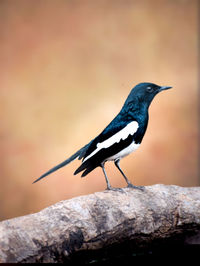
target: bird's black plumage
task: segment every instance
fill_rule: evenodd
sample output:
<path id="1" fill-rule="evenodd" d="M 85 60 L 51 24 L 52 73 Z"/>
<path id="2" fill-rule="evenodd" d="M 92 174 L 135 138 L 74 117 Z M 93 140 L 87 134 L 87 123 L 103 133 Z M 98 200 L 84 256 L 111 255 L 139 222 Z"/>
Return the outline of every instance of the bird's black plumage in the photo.
<path id="1" fill-rule="evenodd" d="M 140 83 L 132 89 L 121 110 L 118 114 L 100 134 L 86 145 L 66 160 L 53 168 L 34 181 L 34 183 L 76 159 L 82 160 L 80 167 L 73 173 L 76 174 L 83 171 L 82 177 L 86 175 L 99 166 L 102 167 L 107 183 L 107 189 L 112 189 L 105 171 L 104 165 L 106 161 L 113 160 L 116 166 L 124 177 L 129 186 L 135 187 L 129 181 L 119 166 L 119 160 L 139 147 L 147 128 L 148 120 L 148 109 L 155 95 L 162 91 L 172 87 L 162 87 L 152 83 Z"/>

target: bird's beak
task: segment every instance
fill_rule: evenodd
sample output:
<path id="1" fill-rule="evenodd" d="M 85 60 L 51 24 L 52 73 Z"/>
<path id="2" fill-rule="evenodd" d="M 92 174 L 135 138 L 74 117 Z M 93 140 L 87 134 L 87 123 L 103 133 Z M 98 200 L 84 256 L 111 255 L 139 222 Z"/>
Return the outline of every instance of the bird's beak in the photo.
<path id="1" fill-rule="evenodd" d="M 173 87 L 169 86 L 163 86 L 161 87 L 160 87 L 159 91 L 167 90 Z"/>

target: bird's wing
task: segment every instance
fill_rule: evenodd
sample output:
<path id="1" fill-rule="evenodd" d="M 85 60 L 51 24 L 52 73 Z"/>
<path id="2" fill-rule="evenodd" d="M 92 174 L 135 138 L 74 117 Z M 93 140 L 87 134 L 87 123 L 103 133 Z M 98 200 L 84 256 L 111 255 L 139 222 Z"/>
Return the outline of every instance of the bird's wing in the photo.
<path id="1" fill-rule="evenodd" d="M 122 120 L 120 121 L 113 120 L 97 137 L 92 140 L 85 151 L 85 153 L 83 157 L 82 155 L 83 161 L 89 156 L 96 150 L 98 145 L 112 138 L 114 142 L 114 136 L 124 128 L 125 128 L 127 124 L 128 123 Z M 107 144 L 108 146 L 108 143 Z"/>
<path id="2" fill-rule="evenodd" d="M 90 144 L 87 149 L 83 157 L 83 161 L 80 167 L 76 170 L 74 174 L 76 174 L 84 170 L 85 170 L 82 176 L 84 176 L 90 172 L 108 158 L 118 152 L 122 149 L 128 146 L 132 142 L 133 136 L 137 130 L 139 126 L 137 121 L 129 121 L 120 119 L 118 122 L 117 119 L 111 122 Z"/>

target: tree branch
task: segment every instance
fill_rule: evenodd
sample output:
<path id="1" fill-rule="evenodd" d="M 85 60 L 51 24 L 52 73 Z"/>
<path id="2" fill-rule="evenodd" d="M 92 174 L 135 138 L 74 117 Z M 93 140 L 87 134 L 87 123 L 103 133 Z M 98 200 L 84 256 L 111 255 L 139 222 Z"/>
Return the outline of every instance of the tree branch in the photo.
<path id="1" fill-rule="evenodd" d="M 182 246 L 196 244 L 200 244 L 200 187 L 185 188 L 176 186 L 156 185 L 144 187 L 144 192 L 136 189 L 126 188 L 116 191 L 105 191 L 78 197 L 63 201 L 49 207 L 37 213 L 24 216 L 4 221 L 0 223 L 0 262 L 71 262 L 79 260 L 86 263 L 101 257 L 118 256 L 120 252 L 126 254 L 130 252 L 133 254 L 152 251 L 155 247 L 160 248 L 170 243 L 177 243 Z"/>

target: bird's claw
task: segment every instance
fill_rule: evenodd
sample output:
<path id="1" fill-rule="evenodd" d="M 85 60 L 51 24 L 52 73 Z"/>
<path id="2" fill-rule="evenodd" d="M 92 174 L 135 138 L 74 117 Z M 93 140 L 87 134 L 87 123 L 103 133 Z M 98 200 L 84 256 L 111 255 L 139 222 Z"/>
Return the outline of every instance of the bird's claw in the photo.
<path id="1" fill-rule="evenodd" d="M 124 188 L 116 188 L 112 187 L 108 187 L 107 186 L 106 191 L 115 191 L 124 192 L 123 189 Z"/>
<path id="2" fill-rule="evenodd" d="M 130 183 L 129 182 L 127 187 L 130 188 L 137 189 L 143 191 L 144 191 L 145 187 L 143 186 L 136 186 Z"/>

